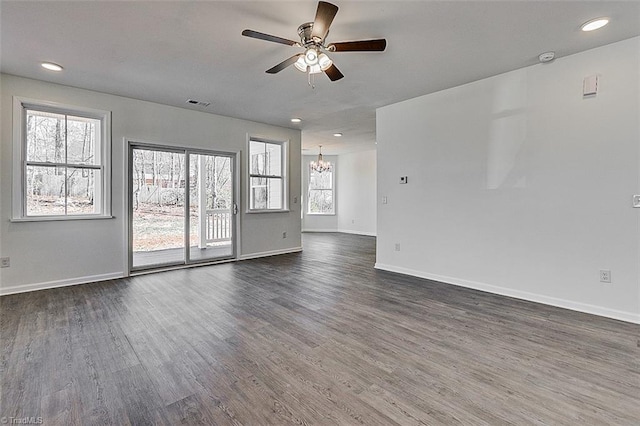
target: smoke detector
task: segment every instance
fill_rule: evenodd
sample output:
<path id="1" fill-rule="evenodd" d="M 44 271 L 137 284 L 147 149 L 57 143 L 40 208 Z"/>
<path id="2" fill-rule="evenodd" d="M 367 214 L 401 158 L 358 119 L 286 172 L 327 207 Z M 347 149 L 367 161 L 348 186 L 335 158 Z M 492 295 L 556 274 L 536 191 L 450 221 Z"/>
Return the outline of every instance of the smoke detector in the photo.
<path id="1" fill-rule="evenodd" d="M 553 61 L 555 57 L 555 52 L 551 51 L 549 52 L 545 52 L 539 55 L 539 61 L 542 63 L 547 63 Z"/>

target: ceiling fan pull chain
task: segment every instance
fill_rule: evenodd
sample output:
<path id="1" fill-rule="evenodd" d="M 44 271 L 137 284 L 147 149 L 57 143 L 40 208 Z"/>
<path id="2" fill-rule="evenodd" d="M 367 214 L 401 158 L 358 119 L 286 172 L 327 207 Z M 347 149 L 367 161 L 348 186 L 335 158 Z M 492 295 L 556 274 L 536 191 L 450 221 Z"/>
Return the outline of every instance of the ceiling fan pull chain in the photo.
<path id="1" fill-rule="evenodd" d="M 315 87 L 313 83 L 313 78 L 314 78 L 311 72 L 310 71 L 310 67 L 308 67 L 308 73 L 307 71 L 308 79 L 308 85 L 313 89 L 311 90 L 315 89 Z"/>

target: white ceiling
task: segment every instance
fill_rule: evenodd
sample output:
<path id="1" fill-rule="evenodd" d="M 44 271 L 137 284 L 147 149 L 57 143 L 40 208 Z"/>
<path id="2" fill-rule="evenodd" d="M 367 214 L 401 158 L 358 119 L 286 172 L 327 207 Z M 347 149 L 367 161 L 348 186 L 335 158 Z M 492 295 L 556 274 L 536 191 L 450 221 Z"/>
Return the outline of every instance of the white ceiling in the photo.
<path id="1" fill-rule="evenodd" d="M 128 1 L 35 2 L 1 1 L 1 72 L 192 109 L 303 130 L 303 148 L 314 154 L 321 143 L 326 155 L 375 148 L 375 108 L 537 63 L 538 54 L 553 49 L 559 57 L 640 35 L 640 2 L 582 1 L 332 1 L 340 8 L 326 41 L 330 42 L 377 38 L 387 38 L 387 51 L 380 53 L 341 52 L 330 55 L 346 78 L 333 83 L 323 75 L 315 76 L 315 91 L 308 86 L 306 75 L 291 67 L 274 76 L 263 72 L 302 49 L 241 36 L 242 29 L 251 29 L 298 41 L 297 26 L 315 17 L 317 1 Z M 600 30 L 585 34 L 578 29 L 582 23 L 599 16 L 609 16 L 612 23 Z M 47 59 L 65 66 L 62 73 L 47 72 L 38 65 Z M 184 104 L 188 97 L 212 103 L 204 109 Z M 302 124 L 291 124 L 290 117 L 302 117 Z M 333 132 L 343 132 L 343 138 L 332 137 Z"/>

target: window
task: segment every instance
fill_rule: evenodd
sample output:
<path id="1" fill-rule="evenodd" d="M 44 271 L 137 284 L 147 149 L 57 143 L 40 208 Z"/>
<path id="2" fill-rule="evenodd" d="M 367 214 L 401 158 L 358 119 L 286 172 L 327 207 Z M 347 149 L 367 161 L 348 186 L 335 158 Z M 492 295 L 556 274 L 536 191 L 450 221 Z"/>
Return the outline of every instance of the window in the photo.
<path id="1" fill-rule="evenodd" d="M 335 214 L 334 191 L 334 175 L 335 165 L 328 163 L 331 165 L 331 169 L 327 171 L 321 172 L 316 171 L 309 167 L 308 202 L 308 214 Z"/>
<path id="2" fill-rule="evenodd" d="M 41 220 L 110 217 L 110 112 L 77 108 L 53 103 L 14 98 L 14 183 L 13 218 L 17 220 Z"/>
<path id="3" fill-rule="evenodd" d="M 249 144 L 249 211 L 279 211 L 286 210 L 286 178 L 285 174 L 286 156 L 286 143 L 280 142 L 273 142 L 255 139 L 250 139 Z"/>

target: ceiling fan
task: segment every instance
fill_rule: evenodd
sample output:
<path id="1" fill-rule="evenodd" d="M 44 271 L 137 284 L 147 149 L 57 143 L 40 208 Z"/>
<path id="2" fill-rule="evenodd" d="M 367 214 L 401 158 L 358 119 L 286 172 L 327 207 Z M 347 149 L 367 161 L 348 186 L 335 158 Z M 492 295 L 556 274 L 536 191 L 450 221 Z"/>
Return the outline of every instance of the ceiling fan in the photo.
<path id="1" fill-rule="evenodd" d="M 298 27 L 299 42 L 247 29 L 242 32 L 244 36 L 297 47 L 301 47 L 305 49 L 304 53 L 299 53 L 285 60 L 266 71 L 266 73 L 275 74 L 292 65 L 302 72 L 306 72 L 310 76 L 324 71 L 331 81 L 337 81 L 344 77 L 328 56 L 326 52 L 384 51 L 386 47 L 386 39 L 380 39 L 340 42 L 325 44 L 330 26 L 339 8 L 329 2 L 319 1 L 314 22 L 306 22 Z"/>

